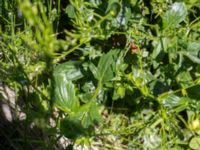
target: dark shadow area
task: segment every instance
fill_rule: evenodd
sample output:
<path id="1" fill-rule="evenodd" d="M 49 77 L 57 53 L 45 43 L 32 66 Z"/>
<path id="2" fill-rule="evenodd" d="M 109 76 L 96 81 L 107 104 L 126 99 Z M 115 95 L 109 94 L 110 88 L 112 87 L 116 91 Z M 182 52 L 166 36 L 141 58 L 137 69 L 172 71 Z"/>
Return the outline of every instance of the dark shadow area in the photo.
<path id="1" fill-rule="evenodd" d="M 13 96 L 11 90 L 9 91 L 4 88 L 3 89 L 1 84 L 0 91 L 0 145 L 0 150 L 62 150 L 63 146 L 58 142 L 59 140 L 56 136 L 57 130 L 53 127 L 52 127 L 49 120 L 51 118 L 44 118 L 43 114 L 39 115 L 41 110 L 38 111 L 33 109 L 31 110 L 32 107 L 25 109 L 30 109 L 26 113 L 24 109 L 25 103 L 21 100 L 16 100 L 16 98 L 14 103 L 13 100 Z M 21 101 L 20 105 L 15 102 Z M 25 101 L 28 99 L 24 100 Z"/>

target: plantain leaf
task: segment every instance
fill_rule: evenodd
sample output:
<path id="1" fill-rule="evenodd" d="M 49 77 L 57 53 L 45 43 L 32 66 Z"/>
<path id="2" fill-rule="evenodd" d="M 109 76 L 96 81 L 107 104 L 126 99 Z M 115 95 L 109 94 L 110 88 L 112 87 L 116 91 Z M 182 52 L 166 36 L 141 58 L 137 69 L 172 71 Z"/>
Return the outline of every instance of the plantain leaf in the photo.
<path id="1" fill-rule="evenodd" d="M 64 111 L 69 113 L 74 112 L 76 112 L 79 107 L 79 101 L 77 97 L 76 96 L 74 83 L 73 85 L 72 81 L 75 80 L 80 79 L 83 75 L 80 69 L 80 62 L 74 61 L 69 61 L 69 62 L 59 65 L 55 68 L 53 75 L 54 79 L 54 95 L 55 105 L 60 109 Z"/>
<path id="2" fill-rule="evenodd" d="M 164 15 L 162 19 L 164 20 L 162 20 L 163 22 L 163 27 L 164 29 L 169 28 L 173 28 L 177 27 L 177 25 L 183 21 L 187 15 L 187 9 L 184 3 L 180 2 L 175 2 L 171 7 L 171 9 L 167 11 Z"/>

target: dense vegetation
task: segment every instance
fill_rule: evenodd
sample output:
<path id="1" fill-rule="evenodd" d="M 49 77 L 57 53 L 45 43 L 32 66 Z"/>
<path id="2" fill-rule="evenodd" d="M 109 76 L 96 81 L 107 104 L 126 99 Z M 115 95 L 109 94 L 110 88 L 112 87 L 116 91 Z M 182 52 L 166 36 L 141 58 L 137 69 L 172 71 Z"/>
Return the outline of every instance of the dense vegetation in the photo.
<path id="1" fill-rule="evenodd" d="M 177 150 L 192 149 L 196 150 L 200 149 L 200 0 L 194 0 L 68 0 L 0 0 L 0 102 L 1 106 L 0 139 L 0 149 L 50 149 L 110 149 L 119 150 L 126 149 L 165 150 L 172 149 Z M 12 113 L 12 117 L 8 117 L 8 113 Z M 11 95 L 14 97 L 11 102 Z M 67 144 L 62 143 L 63 139 Z"/>

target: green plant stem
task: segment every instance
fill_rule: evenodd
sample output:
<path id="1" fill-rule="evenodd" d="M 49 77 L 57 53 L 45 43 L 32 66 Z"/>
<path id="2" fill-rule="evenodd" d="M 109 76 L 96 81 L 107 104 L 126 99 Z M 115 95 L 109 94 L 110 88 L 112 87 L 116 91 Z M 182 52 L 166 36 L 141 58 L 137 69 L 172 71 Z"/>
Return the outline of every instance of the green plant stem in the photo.
<path id="1" fill-rule="evenodd" d="M 77 45 L 71 49 L 66 52 L 63 53 L 55 59 L 54 58 L 54 63 L 57 63 L 58 62 L 65 57 L 71 53 L 76 50 L 81 46 L 86 43 L 90 41 L 91 40 L 87 39 L 83 41 L 82 41 Z"/>
<path id="2" fill-rule="evenodd" d="M 58 20 L 59 20 L 60 16 L 61 6 L 60 7 L 61 1 L 62 0 L 58 0 L 58 6 L 57 10 L 58 8 L 57 12 L 58 14 L 57 19 Z M 60 21 L 57 21 L 56 28 L 56 33 L 58 30 L 59 22 Z"/>
<path id="3" fill-rule="evenodd" d="M 95 30 L 96 26 L 97 27 L 105 20 L 109 17 L 110 17 L 110 14 L 107 14 L 107 15 L 101 18 L 101 20 L 100 20 L 91 28 L 86 31 L 86 32 L 87 34 L 85 34 L 84 33 L 80 35 L 81 34 L 75 34 L 68 32 L 67 33 L 74 37 L 75 36 L 79 36 L 75 38 L 80 39 L 81 39 L 79 44 L 74 47 L 66 52 L 64 52 L 59 56 L 56 58 L 55 57 L 54 63 L 56 63 L 60 61 L 60 60 L 68 55 L 77 49 L 84 44 L 88 43 L 91 39 L 91 37 L 82 37 L 83 35 L 87 35 L 89 32 L 90 33 L 91 30 Z"/>
<path id="4" fill-rule="evenodd" d="M 91 102 L 95 102 L 96 99 L 98 95 L 100 90 L 101 90 L 102 85 L 101 81 L 99 81 L 97 87 L 93 96 L 91 99 Z"/>
<path id="5" fill-rule="evenodd" d="M 171 94 L 175 94 L 181 92 L 182 89 L 185 89 L 186 90 L 196 86 L 200 84 L 196 81 L 198 81 L 198 79 L 193 82 L 196 84 L 193 84 L 184 88 L 181 88 L 174 91 L 168 91 L 163 93 L 159 95 L 156 99 L 161 102 L 163 99 L 163 97 L 165 97 Z M 196 82 L 198 83 L 195 83 Z"/>

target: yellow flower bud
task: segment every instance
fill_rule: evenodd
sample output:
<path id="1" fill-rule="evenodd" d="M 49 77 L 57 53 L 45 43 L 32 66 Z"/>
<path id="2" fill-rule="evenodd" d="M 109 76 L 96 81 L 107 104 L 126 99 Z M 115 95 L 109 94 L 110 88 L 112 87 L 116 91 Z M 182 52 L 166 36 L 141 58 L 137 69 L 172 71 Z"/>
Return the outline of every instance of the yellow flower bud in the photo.
<path id="1" fill-rule="evenodd" d="M 193 119 L 191 126 L 192 130 L 196 130 L 200 128 L 200 120 L 199 119 L 195 119 L 194 121 Z"/>

